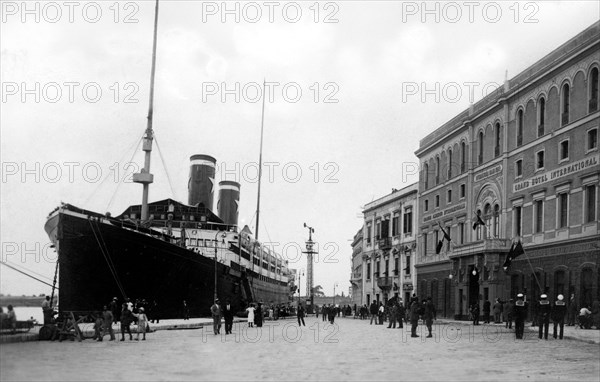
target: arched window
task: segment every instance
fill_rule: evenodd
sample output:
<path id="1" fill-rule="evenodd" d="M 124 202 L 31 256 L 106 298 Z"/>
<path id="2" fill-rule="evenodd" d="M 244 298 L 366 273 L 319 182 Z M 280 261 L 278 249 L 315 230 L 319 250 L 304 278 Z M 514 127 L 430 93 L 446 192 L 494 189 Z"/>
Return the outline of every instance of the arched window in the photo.
<path id="1" fill-rule="evenodd" d="M 438 185 L 440 181 L 440 158 L 438 157 L 436 157 L 436 166 L 435 181 L 435 185 Z"/>
<path id="2" fill-rule="evenodd" d="M 478 153 L 478 163 L 479 165 L 483 164 L 483 152 L 484 148 L 483 141 L 483 132 L 481 131 L 479 132 L 478 145 L 479 148 Z"/>
<path id="3" fill-rule="evenodd" d="M 448 165 L 447 178 L 450 179 L 451 179 L 452 175 L 452 149 L 449 149 L 448 152 Z"/>
<path id="4" fill-rule="evenodd" d="M 497 203 L 494 207 L 493 224 L 493 234 L 495 238 L 497 238 L 501 235 L 499 235 L 500 219 L 500 208 L 498 204 Z"/>
<path id="5" fill-rule="evenodd" d="M 501 126 L 500 128 L 500 123 L 496 123 L 495 128 L 495 147 L 494 151 L 495 153 L 495 157 L 498 157 L 500 154 L 500 149 L 501 145 L 500 140 L 500 132 Z"/>
<path id="6" fill-rule="evenodd" d="M 544 126 L 545 122 L 545 99 L 546 98 L 542 97 L 539 100 L 539 108 L 538 106 L 539 113 L 538 118 L 539 122 L 538 127 L 538 134 L 537 132 L 538 137 L 544 136 L 545 130 Z"/>
<path id="7" fill-rule="evenodd" d="M 482 230 L 481 225 L 477 225 L 476 230 L 476 240 L 481 240 L 482 238 Z M 478 209 L 476 213 L 479 216 L 481 216 L 481 210 Z"/>
<path id="8" fill-rule="evenodd" d="M 516 140 L 517 147 L 522 145 L 523 141 L 523 111 L 524 110 L 520 109 L 517 113 L 517 142 Z"/>
<path id="9" fill-rule="evenodd" d="M 591 70 L 590 76 L 590 83 L 589 106 L 589 111 L 590 113 L 594 112 L 598 110 L 599 88 L 599 69 L 596 67 Z"/>
<path id="10" fill-rule="evenodd" d="M 424 187 L 426 191 L 428 188 L 428 181 L 429 171 L 429 167 L 427 163 L 425 163 L 424 168 Z"/>
<path id="11" fill-rule="evenodd" d="M 484 216 L 485 228 L 486 228 L 485 235 L 488 239 L 490 235 L 488 231 L 491 226 L 492 216 L 492 211 L 491 206 L 490 204 L 486 204 L 484 208 Z"/>
<path id="12" fill-rule="evenodd" d="M 561 107 L 562 111 L 561 118 L 561 126 L 563 126 L 569 123 L 570 96 L 570 85 L 565 83 L 562 88 L 561 101 Z"/>
<path id="13" fill-rule="evenodd" d="M 466 146 L 465 142 L 461 142 L 461 165 L 460 163 L 461 173 L 463 173 L 466 169 Z"/>

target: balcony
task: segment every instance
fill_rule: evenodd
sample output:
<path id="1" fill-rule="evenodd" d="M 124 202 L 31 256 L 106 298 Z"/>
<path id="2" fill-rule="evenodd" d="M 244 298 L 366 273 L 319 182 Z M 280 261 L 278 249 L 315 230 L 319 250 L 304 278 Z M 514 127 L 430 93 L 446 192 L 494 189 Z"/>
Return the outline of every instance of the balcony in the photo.
<path id="1" fill-rule="evenodd" d="M 545 129 L 544 124 L 540 124 L 539 126 L 538 124 L 538 133 L 537 131 L 538 137 L 539 137 L 543 136 L 545 132 Z"/>
<path id="2" fill-rule="evenodd" d="M 386 289 L 391 289 L 393 282 L 391 277 L 380 277 L 378 278 L 377 279 L 377 284 L 379 288 L 383 290 Z"/>
<path id="3" fill-rule="evenodd" d="M 594 112 L 598 110 L 598 100 L 597 98 L 593 98 L 589 100 L 589 111 L 590 113 Z"/>
<path id="4" fill-rule="evenodd" d="M 511 244 L 511 239 L 486 239 L 482 240 L 473 242 L 454 246 L 450 258 L 458 257 L 475 253 L 496 252 L 508 252 Z"/>
<path id="5" fill-rule="evenodd" d="M 569 114 L 567 111 L 566 113 L 562 113 L 561 118 L 561 126 L 567 125 L 569 122 Z"/>
<path id="6" fill-rule="evenodd" d="M 389 237 L 385 237 L 387 238 L 382 238 L 378 240 L 378 246 L 380 250 L 389 250 L 392 246 L 392 239 Z"/>

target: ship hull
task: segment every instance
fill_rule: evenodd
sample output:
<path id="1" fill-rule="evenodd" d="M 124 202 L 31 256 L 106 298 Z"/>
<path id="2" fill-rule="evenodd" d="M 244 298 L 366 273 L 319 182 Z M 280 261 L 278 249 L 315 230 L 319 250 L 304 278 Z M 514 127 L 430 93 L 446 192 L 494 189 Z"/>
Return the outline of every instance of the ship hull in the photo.
<path id="1" fill-rule="evenodd" d="M 59 304 L 61 311 L 98 311 L 115 297 L 122 303 L 126 297 L 133 301 L 144 299 L 150 304 L 150 318 L 175 318 L 183 316 L 183 300 L 187 301 L 191 316 L 209 316 L 214 297 L 215 272 L 217 281 L 217 295 L 221 302 L 230 301 L 235 311 L 242 311 L 250 299 L 268 304 L 287 302 L 288 288 L 285 283 L 274 283 L 249 276 L 235 264 L 228 266 L 192 251 L 150 234 L 121 226 L 116 221 L 88 214 L 61 209 L 48 219 L 46 230 L 58 249 L 59 273 Z M 153 309 L 153 300 L 158 304 Z"/>

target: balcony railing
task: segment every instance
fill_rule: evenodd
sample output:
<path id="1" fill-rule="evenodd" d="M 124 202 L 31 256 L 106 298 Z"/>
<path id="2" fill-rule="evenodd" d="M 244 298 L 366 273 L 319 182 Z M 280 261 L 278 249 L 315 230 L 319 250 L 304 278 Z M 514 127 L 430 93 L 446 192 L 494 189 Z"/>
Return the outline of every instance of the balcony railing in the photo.
<path id="1" fill-rule="evenodd" d="M 390 289 L 392 286 L 392 278 L 390 277 L 379 277 L 377 280 L 377 284 L 380 289 Z"/>
<path id="2" fill-rule="evenodd" d="M 562 114 L 561 118 L 562 126 L 563 126 L 569 123 L 569 113 L 567 112 L 563 113 Z"/>
<path id="3" fill-rule="evenodd" d="M 538 133 L 537 131 L 538 137 L 539 137 L 543 136 L 545 132 L 545 129 L 544 124 L 540 124 L 539 126 L 538 124 Z"/>
<path id="4" fill-rule="evenodd" d="M 378 244 L 380 250 L 386 250 L 391 248 L 392 246 L 392 240 L 390 237 L 386 237 L 386 238 L 379 239 Z"/>
<path id="5" fill-rule="evenodd" d="M 594 112 L 598 110 L 598 100 L 597 98 L 593 98 L 589 100 L 589 113 Z"/>

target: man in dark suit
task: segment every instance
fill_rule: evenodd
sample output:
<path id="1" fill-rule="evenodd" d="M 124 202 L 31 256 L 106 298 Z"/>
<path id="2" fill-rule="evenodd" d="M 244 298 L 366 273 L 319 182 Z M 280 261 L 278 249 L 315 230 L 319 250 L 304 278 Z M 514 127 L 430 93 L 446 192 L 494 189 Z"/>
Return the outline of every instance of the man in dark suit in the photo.
<path id="1" fill-rule="evenodd" d="M 223 315 L 225 322 L 225 326 L 226 334 L 232 334 L 233 318 L 234 315 L 230 300 L 228 299 L 223 309 Z"/>
<path id="2" fill-rule="evenodd" d="M 411 337 L 416 338 L 414 337 L 419 337 L 416 333 L 420 314 L 419 316 L 420 305 L 417 298 L 413 296 L 413 300 L 410 307 L 410 311 L 411 333 Z"/>

